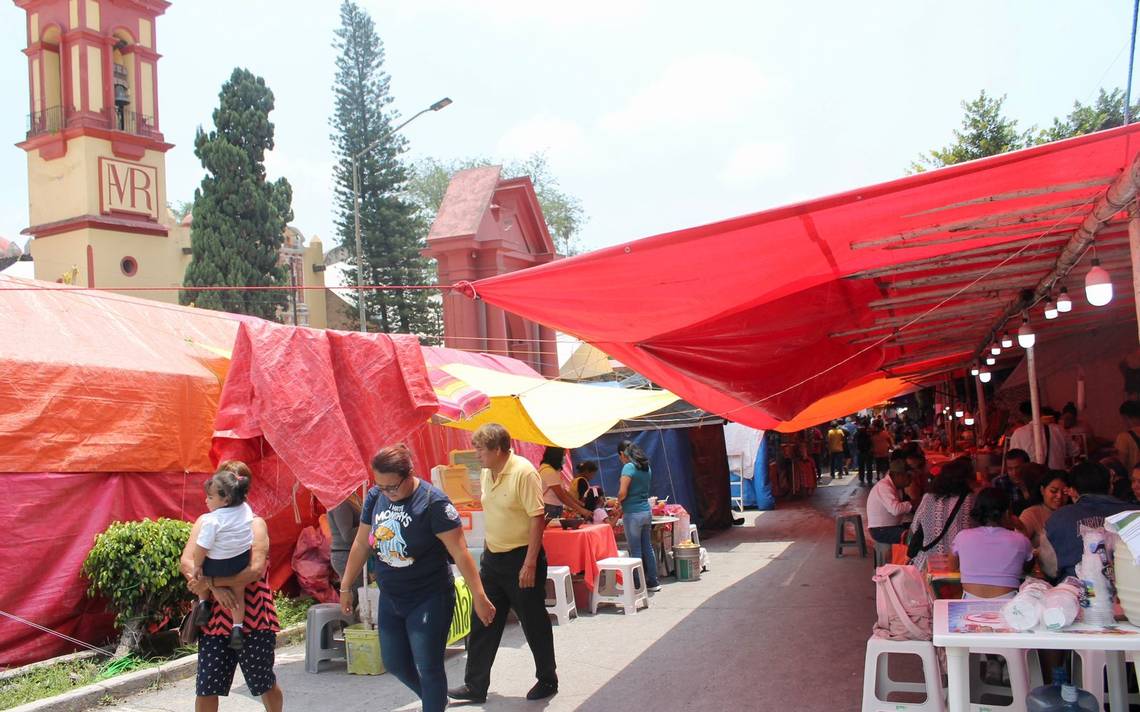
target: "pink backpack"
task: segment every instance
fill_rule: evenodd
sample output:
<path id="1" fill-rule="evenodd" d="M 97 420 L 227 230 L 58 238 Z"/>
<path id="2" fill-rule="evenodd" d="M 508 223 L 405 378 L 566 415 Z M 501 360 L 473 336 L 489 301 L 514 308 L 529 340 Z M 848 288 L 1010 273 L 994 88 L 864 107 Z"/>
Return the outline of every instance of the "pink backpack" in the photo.
<path id="1" fill-rule="evenodd" d="M 876 604 L 877 618 L 873 633 L 874 637 L 895 640 L 932 640 L 932 602 L 930 593 L 923 576 L 915 566 L 886 564 L 878 568 L 873 576 L 876 587 Z"/>

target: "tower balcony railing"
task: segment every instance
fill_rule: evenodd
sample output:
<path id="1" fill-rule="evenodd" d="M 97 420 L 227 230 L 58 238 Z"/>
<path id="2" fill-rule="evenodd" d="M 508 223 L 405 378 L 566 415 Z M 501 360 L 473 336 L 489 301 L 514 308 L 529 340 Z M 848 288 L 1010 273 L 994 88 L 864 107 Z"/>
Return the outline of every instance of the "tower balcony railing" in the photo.
<path id="1" fill-rule="evenodd" d="M 65 113 L 62 106 L 55 106 L 29 115 L 27 138 L 31 138 L 39 135 L 60 132 L 67 128 L 80 127 L 93 127 L 143 136 L 152 136 L 158 134 L 153 117 L 126 109 L 108 108 L 98 113 L 84 112 L 75 112 Z"/>

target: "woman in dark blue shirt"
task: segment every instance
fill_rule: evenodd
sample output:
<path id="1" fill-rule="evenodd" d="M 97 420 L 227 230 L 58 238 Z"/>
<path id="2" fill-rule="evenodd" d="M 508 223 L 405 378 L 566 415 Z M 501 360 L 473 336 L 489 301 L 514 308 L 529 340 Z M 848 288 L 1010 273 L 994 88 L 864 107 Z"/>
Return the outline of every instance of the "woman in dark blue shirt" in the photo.
<path id="1" fill-rule="evenodd" d="M 369 490 L 362 506 L 361 520 L 342 579 L 340 594 L 342 610 L 351 615 L 353 602 L 351 583 L 358 580 L 367 558 L 374 554 L 380 595 L 378 626 L 384 667 L 420 697 L 425 712 L 439 712 L 447 706 L 447 682 L 444 667 L 444 651 L 454 612 L 455 590 L 448 562 L 449 555 L 456 563 L 472 593 L 476 616 L 489 625 L 496 611 L 484 592 L 477 568 L 465 544 L 458 511 L 443 492 L 412 474 L 411 454 L 406 446 L 398 445 L 381 449 L 373 458 L 371 464 L 376 485 Z"/>
<path id="2" fill-rule="evenodd" d="M 660 590 L 655 553 L 652 545 L 651 510 L 648 500 L 651 480 L 651 472 L 648 458 L 642 449 L 628 440 L 623 440 L 619 446 L 618 456 L 623 466 L 621 473 L 618 498 L 623 509 L 623 525 L 631 556 L 642 560 L 645 572 L 648 591 L 655 592 Z"/>

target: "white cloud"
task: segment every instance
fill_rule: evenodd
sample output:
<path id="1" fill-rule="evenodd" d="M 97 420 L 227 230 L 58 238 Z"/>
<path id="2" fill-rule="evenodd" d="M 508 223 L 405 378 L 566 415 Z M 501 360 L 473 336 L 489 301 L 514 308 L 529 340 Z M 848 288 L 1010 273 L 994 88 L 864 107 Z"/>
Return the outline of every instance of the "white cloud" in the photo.
<path id="1" fill-rule="evenodd" d="M 497 154 L 507 160 L 524 158 L 535 153 L 543 152 L 554 165 L 571 165 L 590 160 L 591 143 L 587 138 L 585 130 L 575 122 L 561 118 L 546 116 L 536 116 L 525 120 L 509 128 L 500 139 L 496 148 Z"/>
<path id="2" fill-rule="evenodd" d="M 737 189 L 745 189 L 754 187 L 763 180 L 786 176 L 790 167 L 790 152 L 786 144 L 766 141 L 756 141 L 737 145 L 729 156 L 719 175 L 721 182 L 727 187 Z"/>
<path id="3" fill-rule="evenodd" d="M 631 97 L 624 107 L 603 117 L 600 124 L 603 129 L 618 133 L 635 133 L 662 126 L 681 128 L 730 124 L 762 108 L 761 102 L 769 92 L 770 80 L 756 62 L 748 57 L 719 53 L 690 56 L 668 65 L 656 80 Z"/>

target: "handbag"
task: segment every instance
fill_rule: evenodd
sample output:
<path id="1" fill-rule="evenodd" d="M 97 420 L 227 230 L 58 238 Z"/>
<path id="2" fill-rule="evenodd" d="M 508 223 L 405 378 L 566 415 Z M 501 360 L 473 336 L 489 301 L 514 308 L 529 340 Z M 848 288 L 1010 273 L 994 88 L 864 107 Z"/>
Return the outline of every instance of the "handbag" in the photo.
<path id="1" fill-rule="evenodd" d="M 199 626 L 195 624 L 196 612 L 197 608 L 195 605 L 184 617 L 179 628 L 179 640 L 181 645 L 186 646 L 191 645 L 197 641 L 200 634 L 200 630 Z"/>
<path id="2" fill-rule="evenodd" d="M 950 524 L 953 522 L 961 508 L 967 495 L 961 495 L 958 501 L 950 512 L 943 529 L 935 539 L 928 545 L 923 546 L 924 538 L 924 534 L 920 523 L 911 535 L 908 543 L 907 554 L 911 560 L 921 552 L 925 552 L 934 548 L 944 537 L 948 531 Z"/>

